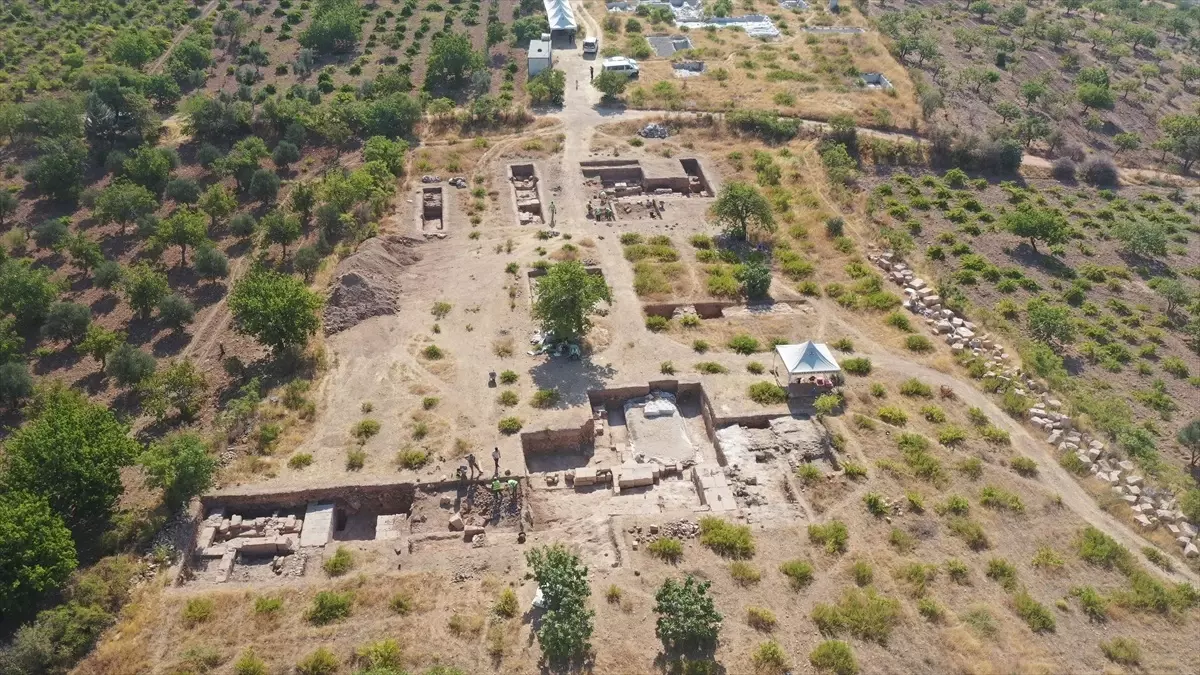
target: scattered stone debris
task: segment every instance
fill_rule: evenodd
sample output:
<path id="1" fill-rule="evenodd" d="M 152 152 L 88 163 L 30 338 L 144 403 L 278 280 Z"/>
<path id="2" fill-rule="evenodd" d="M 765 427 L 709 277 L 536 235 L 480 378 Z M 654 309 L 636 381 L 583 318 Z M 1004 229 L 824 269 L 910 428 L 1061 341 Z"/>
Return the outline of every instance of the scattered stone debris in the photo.
<path id="1" fill-rule="evenodd" d="M 929 331 L 936 336 L 942 337 L 956 354 L 967 352 L 986 360 L 988 369 L 983 375 L 1012 385 L 1014 393 L 1037 401 L 1026 412 L 1026 419 L 1033 426 L 1048 433 L 1045 441 L 1057 450 L 1060 458 L 1070 453 L 1095 478 L 1108 484 L 1113 493 L 1128 505 L 1134 514 L 1133 519 L 1142 530 L 1149 531 L 1161 526 L 1174 538 L 1187 558 L 1200 556 L 1197 535 L 1200 526 L 1186 520 L 1175 495 L 1169 489 L 1145 485 L 1143 477 L 1135 473 L 1135 464 L 1112 453 L 1102 441 L 1076 429 L 1070 416 L 1062 412 L 1063 402 L 1052 397 L 1044 384 L 1010 363 L 1010 355 L 987 333 L 976 335 L 977 326 L 953 310 L 943 306 L 941 298 L 894 253 L 887 252 L 868 256 L 892 281 L 904 287 L 905 299 L 902 305 L 913 313 L 924 318 Z"/>
<path id="2" fill-rule="evenodd" d="M 664 139 L 670 137 L 669 129 L 663 125 L 655 123 L 648 124 L 639 131 L 639 135 L 645 138 L 649 138 Z"/>
<path id="3" fill-rule="evenodd" d="M 432 175 L 424 175 L 420 178 L 422 183 L 440 183 L 442 180 L 440 176 Z"/>
<path id="4" fill-rule="evenodd" d="M 462 177 L 454 177 L 449 179 L 448 183 L 453 186 L 460 189 L 465 189 L 468 185 L 466 179 Z"/>

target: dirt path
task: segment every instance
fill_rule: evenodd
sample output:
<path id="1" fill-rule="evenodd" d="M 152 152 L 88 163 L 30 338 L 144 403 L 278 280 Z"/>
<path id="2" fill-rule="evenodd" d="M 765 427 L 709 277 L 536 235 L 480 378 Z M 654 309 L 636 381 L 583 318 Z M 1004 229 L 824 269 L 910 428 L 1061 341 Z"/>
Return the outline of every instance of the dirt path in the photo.
<path id="1" fill-rule="evenodd" d="M 192 26 L 195 22 L 204 20 L 219 5 L 218 0 L 210 0 L 201 10 L 199 15 L 194 19 L 182 30 L 176 35 L 167 49 L 151 66 L 147 72 L 150 75 L 156 75 L 163 67 L 173 51 L 192 31 Z"/>

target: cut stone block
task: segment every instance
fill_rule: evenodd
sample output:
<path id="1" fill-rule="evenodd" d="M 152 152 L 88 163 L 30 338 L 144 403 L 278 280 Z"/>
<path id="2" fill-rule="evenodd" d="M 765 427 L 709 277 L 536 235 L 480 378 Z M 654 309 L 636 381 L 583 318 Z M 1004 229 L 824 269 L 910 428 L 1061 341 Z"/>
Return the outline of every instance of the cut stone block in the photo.
<path id="1" fill-rule="evenodd" d="M 1139 486 L 1143 483 L 1143 477 L 1136 475 L 1131 475 L 1126 477 L 1125 481 L 1128 485 L 1132 485 Z"/>
<path id="2" fill-rule="evenodd" d="M 1187 558 L 1194 558 L 1200 555 L 1200 549 L 1198 549 L 1194 543 L 1188 543 L 1184 548 L 1184 556 Z"/>
<path id="3" fill-rule="evenodd" d="M 1136 515 L 1133 519 L 1144 529 L 1149 529 L 1153 527 L 1153 523 L 1147 516 L 1143 514 Z"/>
<path id="4" fill-rule="evenodd" d="M 300 547 L 324 546 L 331 540 L 334 526 L 334 505 L 315 502 L 310 502 L 307 506 L 304 521 L 301 530 Z"/>
<path id="5" fill-rule="evenodd" d="M 201 530 L 197 540 L 196 549 L 205 549 L 211 547 L 217 531 L 216 527 L 209 525 L 201 528 Z"/>
<path id="6" fill-rule="evenodd" d="M 574 485 L 577 487 L 594 485 L 598 481 L 597 469 L 593 468 L 585 467 L 575 470 Z"/>
<path id="7" fill-rule="evenodd" d="M 448 526 L 451 531 L 460 531 L 464 530 L 464 524 L 461 516 L 462 515 L 456 512 L 449 517 Z"/>
<path id="8" fill-rule="evenodd" d="M 253 539 L 242 539 L 242 544 L 239 549 L 242 555 L 256 556 L 273 555 L 277 552 L 276 537 L 261 537 Z"/>
<path id="9" fill-rule="evenodd" d="M 654 481 L 654 470 L 652 466 L 648 465 L 638 465 L 634 466 L 624 466 L 619 468 L 617 472 L 617 483 L 621 490 L 632 488 L 653 485 Z"/>
<path id="10" fill-rule="evenodd" d="M 484 527 L 476 525 L 466 526 L 464 530 L 464 539 L 467 541 L 471 541 L 477 536 L 485 533 Z"/>

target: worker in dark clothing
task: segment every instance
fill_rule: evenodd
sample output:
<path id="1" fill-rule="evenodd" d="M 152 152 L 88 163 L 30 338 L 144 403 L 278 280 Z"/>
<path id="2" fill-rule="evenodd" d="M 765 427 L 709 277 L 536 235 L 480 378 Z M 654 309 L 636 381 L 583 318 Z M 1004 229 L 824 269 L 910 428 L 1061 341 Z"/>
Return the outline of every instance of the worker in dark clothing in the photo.
<path id="1" fill-rule="evenodd" d="M 590 66 L 589 68 L 590 74 L 589 81 L 594 80 L 594 66 Z"/>
<path id="2" fill-rule="evenodd" d="M 475 457 L 473 454 L 469 454 L 466 459 L 470 473 L 470 478 L 475 479 L 475 472 L 478 472 L 481 477 L 482 475 L 482 470 L 478 465 Z"/>
<path id="3" fill-rule="evenodd" d="M 497 476 L 499 475 L 499 470 L 500 452 L 498 447 L 495 447 L 492 455 L 495 465 L 495 470 L 494 475 Z"/>

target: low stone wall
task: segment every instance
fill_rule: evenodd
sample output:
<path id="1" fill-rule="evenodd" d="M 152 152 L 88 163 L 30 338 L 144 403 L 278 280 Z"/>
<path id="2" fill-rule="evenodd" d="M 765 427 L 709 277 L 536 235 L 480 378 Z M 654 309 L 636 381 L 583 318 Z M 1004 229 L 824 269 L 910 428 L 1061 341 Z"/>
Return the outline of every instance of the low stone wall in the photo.
<path id="1" fill-rule="evenodd" d="M 694 308 L 697 315 L 704 319 L 723 318 L 724 310 L 731 307 L 739 306 L 743 303 L 731 301 L 706 301 L 700 302 L 664 303 L 644 304 L 643 311 L 646 315 L 661 316 L 668 319 L 673 317 L 676 311 L 681 308 Z"/>
<path id="2" fill-rule="evenodd" d="M 246 512 L 251 513 L 268 512 L 275 509 L 284 510 L 303 507 L 312 502 L 329 502 L 349 507 L 356 511 L 362 508 L 383 511 L 407 511 L 411 506 L 417 486 L 412 482 L 362 485 L 335 486 L 269 493 L 237 494 L 211 494 L 200 498 L 205 514 L 217 508 L 223 508 L 230 512 Z"/>
<path id="3" fill-rule="evenodd" d="M 522 449 L 525 454 L 536 453 L 550 453 L 566 451 L 577 452 L 584 446 L 594 442 L 595 427 L 593 419 L 589 417 L 579 428 L 553 429 L 522 433 L 520 437 Z"/>

